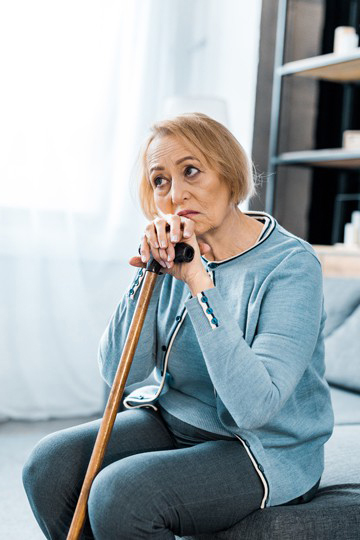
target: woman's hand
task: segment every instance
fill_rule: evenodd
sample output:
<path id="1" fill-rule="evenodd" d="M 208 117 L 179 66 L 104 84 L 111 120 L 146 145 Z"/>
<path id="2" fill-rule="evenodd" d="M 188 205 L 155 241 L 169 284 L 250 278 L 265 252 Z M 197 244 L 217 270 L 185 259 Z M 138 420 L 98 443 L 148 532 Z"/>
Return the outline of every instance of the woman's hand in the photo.
<path id="1" fill-rule="evenodd" d="M 184 281 L 189 285 L 200 278 L 208 276 L 201 260 L 201 255 L 206 253 L 211 249 L 209 245 L 201 242 L 198 243 L 194 233 L 195 224 L 192 220 L 182 216 L 169 214 L 154 220 L 147 225 L 144 236 L 141 241 L 141 257 L 133 257 L 128 261 L 131 265 L 139 267 L 145 267 L 150 258 L 151 253 L 155 260 L 159 262 L 163 268 L 162 273 L 168 273 L 177 279 Z M 184 242 L 190 245 L 194 248 L 194 259 L 189 263 L 174 263 L 175 251 L 175 243 Z"/>

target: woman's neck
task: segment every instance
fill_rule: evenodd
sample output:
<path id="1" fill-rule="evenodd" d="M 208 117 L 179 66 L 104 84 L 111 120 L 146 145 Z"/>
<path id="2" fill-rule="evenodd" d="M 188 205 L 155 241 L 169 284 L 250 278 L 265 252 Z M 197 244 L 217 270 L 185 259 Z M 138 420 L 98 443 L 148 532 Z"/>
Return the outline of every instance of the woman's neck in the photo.
<path id="1" fill-rule="evenodd" d="M 263 228 L 263 224 L 254 218 L 247 216 L 236 206 L 229 214 L 228 218 L 219 228 L 211 230 L 197 238 L 211 247 L 211 250 L 204 255 L 207 260 L 215 260 L 220 261 L 237 255 L 253 246 L 260 234 Z"/>

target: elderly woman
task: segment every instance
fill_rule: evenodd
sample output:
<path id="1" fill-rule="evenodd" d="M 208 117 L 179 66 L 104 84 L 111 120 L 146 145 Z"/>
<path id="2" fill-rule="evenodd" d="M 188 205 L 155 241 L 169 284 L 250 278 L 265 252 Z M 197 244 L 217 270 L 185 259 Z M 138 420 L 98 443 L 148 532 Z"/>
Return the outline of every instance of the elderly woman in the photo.
<path id="1" fill-rule="evenodd" d="M 230 527 L 255 510 L 278 505 L 303 503 L 314 497 L 324 468 L 324 445 L 333 430 L 333 417 L 328 387 L 324 377 L 324 313 L 321 266 L 311 246 L 279 225 L 275 219 L 265 212 L 241 211 L 237 205 L 255 191 L 251 168 L 242 147 L 225 127 L 203 114 L 193 113 L 156 123 L 143 151 L 140 196 L 143 210 L 150 221 L 141 242 L 141 255 L 129 260 L 138 270 L 102 337 L 99 348 L 99 366 L 108 385 L 112 383 L 141 288 L 147 263 L 152 255 L 163 267 L 156 283 L 129 376 L 124 408 L 117 416 L 103 465 L 92 486 L 83 537 L 101 540 L 172 539 L 176 536 L 216 532 Z M 66 537 L 99 426 L 99 420 L 54 433 L 38 443 L 24 469 L 24 484 L 34 513 L 46 537 L 60 540 Z M 174 245 L 182 241 L 195 248 L 192 263 L 174 263 Z M 158 391 L 151 396 L 145 390 L 150 381 L 158 383 Z"/>

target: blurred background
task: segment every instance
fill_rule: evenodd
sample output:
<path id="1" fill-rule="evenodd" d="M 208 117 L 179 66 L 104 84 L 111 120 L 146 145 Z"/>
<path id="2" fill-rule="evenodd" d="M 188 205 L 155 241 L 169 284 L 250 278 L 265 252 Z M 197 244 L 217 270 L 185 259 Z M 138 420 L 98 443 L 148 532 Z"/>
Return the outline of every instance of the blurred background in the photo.
<path id="1" fill-rule="evenodd" d="M 146 221 L 138 205 L 136 158 L 151 123 L 168 115 L 189 111 L 205 112 L 228 126 L 252 158 L 259 174 L 258 195 L 240 205 L 243 210 L 266 210 L 288 230 L 314 244 L 332 246 L 344 243 L 351 249 L 358 249 L 359 212 L 360 125 L 359 110 L 360 50 L 358 46 L 360 7 L 359 0 L 174 0 L 13 0 L 0 3 L 0 435 L 16 437 L 2 447 L 4 463 L 9 455 L 19 470 L 29 449 L 46 432 L 101 414 L 104 403 L 104 385 L 97 368 L 98 341 L 135 271 L 127 262 L 136 253 Z M 0 502 L 10 507 L 8 485 L 0 486 Z M 337 27 L 353 28 L 338 33 L 337 50 L 334 41 Z M 23 451 L 14 459 L 16 447 Z"/>
<path id="2" fill-rule="evenodd" d="M 97 346 L 106 324 L 134 273 L 127 260 L 136 253 L 146 221 L 140 211 L 137 199 L 136 159 L 142 142 L 154 121 L 183 107 L 207 112 L 225 122 L 249 153 L 252 145 L 260 30 L 261 2 L 202 0 L 41 1 L 17 1 L 1 3 L 0 26 L 0 119 L 0 224 L 1 320 L 0 415 L 2 419 L 40 419 L 90 414 L 101 411 L 104 389 L 97 368 Z"/>

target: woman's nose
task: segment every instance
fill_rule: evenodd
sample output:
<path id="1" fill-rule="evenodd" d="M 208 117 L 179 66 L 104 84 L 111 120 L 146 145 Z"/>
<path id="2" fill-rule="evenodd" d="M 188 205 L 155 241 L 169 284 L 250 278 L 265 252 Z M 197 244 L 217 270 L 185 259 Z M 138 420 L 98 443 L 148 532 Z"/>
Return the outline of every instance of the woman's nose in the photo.
<path id="1" fill-rule="evenodd" d="M 172 180 L 171 189 L 171 197 L 173 204 L 177 204 L 181 203 L 184 199 L 188 199 L 189 197 L 189 192 L 188 192 L 186 184 L 181 180 L 174 179 Z"/>

